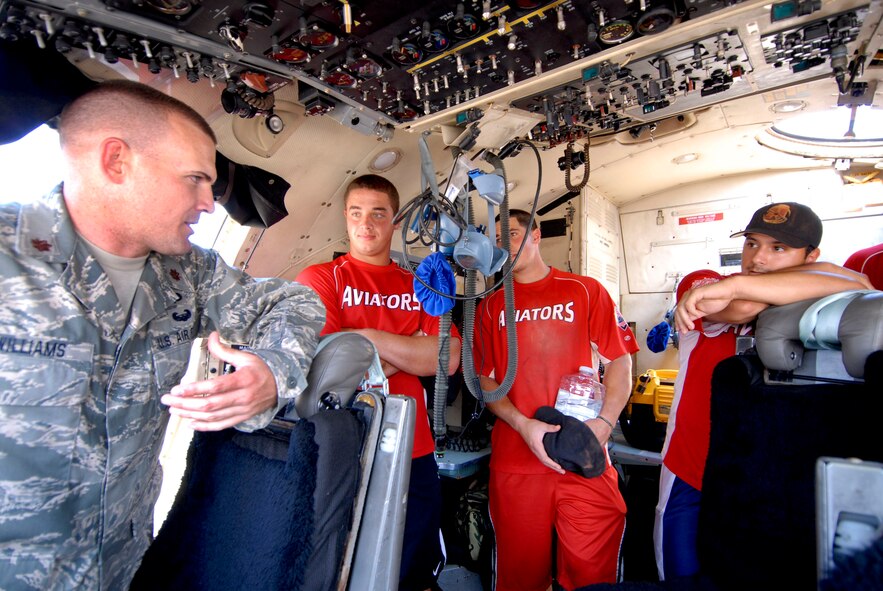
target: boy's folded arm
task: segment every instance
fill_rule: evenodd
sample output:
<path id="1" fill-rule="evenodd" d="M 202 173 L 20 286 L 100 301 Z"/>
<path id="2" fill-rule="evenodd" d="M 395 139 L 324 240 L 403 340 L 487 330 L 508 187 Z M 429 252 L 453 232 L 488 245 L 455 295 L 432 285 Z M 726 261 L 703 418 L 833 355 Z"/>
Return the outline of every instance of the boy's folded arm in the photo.
<path id="1" fill-rule="evenodd" d="M 697 288 L 687 293 L 685 305 L 689 304 L 698 316 L 714 322 L 723 322 L 739 324 L 753 321 L 759 313 L 771 305 L 784 305 L 806 299 L 817 298 L 844 291 L 866 288 L 859 274 L 829 264 L 823 263 L 790 268 L 786 270 L 756 275 L 739 274 L 730 276 L 717 283 Z M 823 270 L 830 268 L 834 271 Z"/>

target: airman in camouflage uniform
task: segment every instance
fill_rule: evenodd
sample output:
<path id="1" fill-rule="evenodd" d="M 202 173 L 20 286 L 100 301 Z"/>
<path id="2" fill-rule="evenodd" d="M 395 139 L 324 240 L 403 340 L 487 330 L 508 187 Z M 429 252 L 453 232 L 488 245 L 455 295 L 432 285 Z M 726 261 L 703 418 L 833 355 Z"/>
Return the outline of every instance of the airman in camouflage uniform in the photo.
<path id="1" fill-rule="evenodd" d="M 324 320 L 324 310 L 317 296 L 305 286 L 280 280 L 256 280 L 225 264 L 216 253 L 196 247 L 183 254 L 149 253 L 129 311 L 121 305 L 108 276 L 80 238 L 66 187 L 60 185 L 43 202 L 0 206 L 0 407 L 0 589 L 126 589 L 152 537 L 152 513 L 162 480 L 158 459 L 170 409 L 200 429 L 224 428 L 231 419 L 247 430 L 264 426 L 285 401 L 301 392 Z M 229 361 L 263 364 L 277 399 L 243 412 L 252 418 L 244 423 L 221 407 L 243 399 L 239 392 L 224 391 L 227 383 L 247 388 L 230 377 L 178 387 L 189 361 L 192 340 L 218 329 L 226 340 L 250 344 L 249 351 L 224 352 Z"/>

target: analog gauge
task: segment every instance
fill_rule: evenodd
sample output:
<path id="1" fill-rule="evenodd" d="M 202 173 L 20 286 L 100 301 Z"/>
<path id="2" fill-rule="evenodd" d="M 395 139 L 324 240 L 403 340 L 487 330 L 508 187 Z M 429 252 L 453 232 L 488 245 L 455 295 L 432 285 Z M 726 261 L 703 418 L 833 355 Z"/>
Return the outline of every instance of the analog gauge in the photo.
<path id="1" fill-rule="evenodd" d="M 330 85 L 341 88 L 354 88 L 357 84 L 357 79 L 353 76 L 347 73 L 339 71 L 334 71 L 323 77 L 323 80 Z"/>
<path id="2" fill-rule="evenodd" d="M 642 35 L 652 35 L 660 33 L 668 29 L 675 21 L 675 16 L 674 12 L 667 8 L 657 8 L 644 13 L 637 21 L 637 31 Z"/>
<path id="3" fill-rule="evenodd" d="M 423 56 L 423 51 L 411 43 L 403 43 L 398 51 L 391 52 L 391 58 L 396 62 L 402 65 L 411 65 L 420 62 Z"/>
<path id="4" fill-rule="evenodd" d="M 418 114 L 415 109 L 407 105 L 402 105 L 390 112 L 390 116 L 399 121 L 411 121 L 417 118 Z"/>
<path id="5" fill-rule="evenodd" d="M 599 40 L 606 44 L 616 44 L 624 41 L 632 37 L 634 33 L 634 27 L 629 21 L 620 19 L 609 22 L 599 30 Z"/>
<path id="6" fill-rule="evenodd" d="M 178 16 L 182 16 L 188 14 L 193 10 L 195 3 L 189 0 L 147 0 L 148 6 L 163 14 Z"/>
<path id="7" fill-rule="evenodd" d="M 270 91 L 267 83 L 266 75 L 250 71 L 248 71 L 240 75 L 240 78 L 245 85 L 260 93 L 266 93 Z"/>
<path id="8" fill-rule="evenodd" d="M 360 77 L 364 79 L 369 79 L 379 77 L 383 72 L 382 66 L 372 59 L 365 57 L 356 59 L 347 66 L 349 70 L 353 72 Z"/>
<path id="9" fill-rule="evenodd" d="M 445 33 L 438 29 L 432 29 L 427 37 L 422 37 L 420 42 L 423 50 L 429 53 L 438 53 L 447 49 L 450 43 Z"/>
<path id="10" fill-rule="evenodd" d="M 479 31 L 479 23 L 477 19 L 470 14 L 466 14 L 461 18 L 451 20 L 448 24 L 448 30 L 455 39 L 462 40 L 468 39 L 474 37 Z"/>
<path id="11" fill-rule="evenodd" d="M 271 54 L 271 57 L 279 62 L 295 64 L 299 64 L 308 61 L 309 57 L 309 53 L 303 49 L 295 47 L 289 47 L 287 48 L 283 48 L 279 51 Z"/>
<path id="12" fill-rule="evenodd" d="M 320 29 L 316 29 L 308 32 L 299 39 L 301 43 L 311 48 L 318 50 L 322 50 L 337 46 L 338 42 L 338 38 L 332 33 Z"/>

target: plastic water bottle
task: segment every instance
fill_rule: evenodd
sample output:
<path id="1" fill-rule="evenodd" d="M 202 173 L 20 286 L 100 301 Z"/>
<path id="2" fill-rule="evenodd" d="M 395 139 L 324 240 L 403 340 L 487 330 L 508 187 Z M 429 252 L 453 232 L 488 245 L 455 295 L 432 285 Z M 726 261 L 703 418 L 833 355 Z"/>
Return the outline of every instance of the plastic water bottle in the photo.
<path id="1" fill-rule="evenodd" d="M 578 374 L 570 374 L 562 376 L 556 401 L 555 408 L 564 414 L 571 416 L 583 421 L 595 418 L 599 415 L 603 405 L 605 387 L 596 379 L 594 370 L 587 366 L 580 366 Z"/>

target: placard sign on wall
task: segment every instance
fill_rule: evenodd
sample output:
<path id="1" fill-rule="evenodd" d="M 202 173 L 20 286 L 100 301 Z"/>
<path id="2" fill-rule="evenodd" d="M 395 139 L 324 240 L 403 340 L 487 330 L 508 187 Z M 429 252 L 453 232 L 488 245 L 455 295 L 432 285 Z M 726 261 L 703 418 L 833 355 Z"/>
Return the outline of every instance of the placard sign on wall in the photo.
<path id="1" fill-rule="evenodd" d="M 694 215 L 682 216 L 678 218 L 678 225 L 685 225 L 720 221 L 724 219 L 724 215 L 723 212 L 715 212 L 711 213 L 707 213 Z"/>

